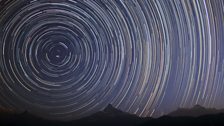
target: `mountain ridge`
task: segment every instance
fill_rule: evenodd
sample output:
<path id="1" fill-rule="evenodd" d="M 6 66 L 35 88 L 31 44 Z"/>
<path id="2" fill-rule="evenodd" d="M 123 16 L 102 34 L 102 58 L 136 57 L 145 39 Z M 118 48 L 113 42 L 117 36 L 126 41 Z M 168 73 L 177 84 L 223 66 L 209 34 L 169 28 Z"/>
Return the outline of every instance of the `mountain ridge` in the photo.
<path id="1" fill-rule="evenodd" d="M 224 113 L 224 109 L 207 108 L 206 108 L 200 105 L 196 105 L 191 108 L 179 108 L 176 110 L 175 110 L 168 114 L 168 116 L 174 117 L 187 116 L 193 117 L 197 117 L 205 115 L 209 115 L 214 114 Z"/>
<path id="2" fill-rule="evenodd" d="M 174 111 L 167 115 L 157 118 L 150 118 L 152 117 L 142 118 L 135 115 L 124 112 L 116 108 L 109 104 L 108 106 L 101 111 L 95 113 L 89 116 L 80 119 L 67 122 L 48 120 L 38 117 L 29 113 L 28 111 L 18 114 L 11 113 L 6 116 L 0 116 L 0 125 L 3 126 L 27 125 L 32 126 L 95 126 L 131 126 L 155 126 L 178 125 L 194 125 L 215 126 L 219 126 L 220 124 L 224 125 L 224 114 L 223 109 L 219 110 L 215 109 L 205 108 L 201 106 L 195 106 L 192 108 L 180 108 L 175 111 Z M 199 114 L 204 114 L 205 112 L 205 115 L 193 116 L 188 114 L 191 113 L 192 115 L 192 112 L 196 112 L 196 115 L 197 115 L 199 111 Z M 217 113 L 208 113 L 212 111 L 211 110 L 215 111 Z M 177 114 L 172 114 L 176 112 Z"/>

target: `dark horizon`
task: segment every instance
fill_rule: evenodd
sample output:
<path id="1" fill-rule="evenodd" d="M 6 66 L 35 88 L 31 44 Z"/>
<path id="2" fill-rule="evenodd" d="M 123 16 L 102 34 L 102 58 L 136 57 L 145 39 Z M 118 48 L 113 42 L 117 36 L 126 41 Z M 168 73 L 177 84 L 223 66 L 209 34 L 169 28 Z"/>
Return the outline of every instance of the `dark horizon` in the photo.
<path id="1" fill-rule="evenodd" d="M 28 112 L 25 112 L 20 114 L 10 113 L 12 114 L 5 112 L 6 113 L 0 111 L 0 125 L 4 126 L 25 125 L 40 126 L 38 125 L 47 126 L 102 126 L 100 125 L 105 126 L 105 125 L 110 126 L 121 126 L 125 125 L 130 126 L 157 126 L 178 125 L 182 125 L 186 126 L 191 125 L 217 126 L 224 124 L 224 109 L 222 110 L 208 109 L 204 108 L 201 106 L 197 105 L 190 109 L 179 109 L 170 113 L 170 114 L 157 118 L 149 118 L 151 117 L 142 118 L 135 115 L 124 112 L 115 108 L 111 105 L 109 105 L 102 111 L 100 111 L 89 116 L 80 119 L 67 121 L 64 120 L 64 121 L 44 119 L 40 117 L 36 116 L 33 115 Z M 189 113 L 194 114 L 196 115 L 189 115 Z"/>

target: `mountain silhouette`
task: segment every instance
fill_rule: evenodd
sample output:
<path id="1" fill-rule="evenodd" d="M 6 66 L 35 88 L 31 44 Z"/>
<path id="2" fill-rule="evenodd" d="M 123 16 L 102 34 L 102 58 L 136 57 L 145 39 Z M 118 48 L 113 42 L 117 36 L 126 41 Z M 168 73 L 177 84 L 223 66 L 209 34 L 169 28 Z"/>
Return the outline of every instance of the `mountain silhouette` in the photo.
<path id="1" fill-rule="evenodd" d="M 29 113 L 28 111 L 25 111 L 21 113 L 13 112 L 4 112 L 6 113 L 1 112 L 0 117 L 0 126 L 15 126 L 19 125 L 20 126 L 20 125 L 27 126 L 45 126 L 46 124 L 58 126 L 58 123 L 55 123 L 58 121 L 52 121 L 43 119 L 39 117 L 35 116 L 34 115 Z"/>
<path id="2" fill-rule="evenodd" d="M 178 117 L 165 116 L 155 119 L 150 120 L 143 124 L 139 125 L 140 126 L 223 126 L 224 124 L 224 114 L 217 114 L 213 115 L 205 115 L 197 117 L 184 116 Z"/>
<path id="3" fill-rule="evenodd" d="M 152 118 L 141 118 L 135 115 L 127 113 L 115 108 L 111 105 L 109 104 L 104 110 L 96 113 L 88 117 L 83 118 L 74 122 L 76 122 L 76 124 L 83 125 L 87 125 L 108 126 L 133 126 L 141 124 L 151 119 Z"/>
<path id="4" fill-rule="evenodd" d="M 108 105 L 105 109 L 94 114 L 83 118 L 78 120 L 69 121 L 69 122 L 56 121 L 50 120 L 46 120 L 42 118 L 35 116 L 31 114 L 27 111 L 24 112 L 19 114 L 18 113 L 16 114 L 12 113 L 8 114 L 3 113 L 2 112 L 3 116 L 0 116 L 0 126 L 13 126 L 17 125 L 36 126 L 134 126 L 142 124 L 151 119 L 149 118 L 141 118 L 135 115 L 130 114 L 122 111 L 113 107 L 112 105 Z"/>
<path id="5" fill-rule="evenodd" d="M 135 115 L 124 112 L 118 109 L 117 109 L 111 105 L 108 105 L 105 109 L 89 116 L 80 119 L 67 122 L 60 121 L 48 120 L 33 115 L 26 111 L 22 113 L 14 113 L 16 112 L 9 110 L 11 109 L 6 109 L 0 110 L 0 126 L 14 126 L 18 125 L 25 126 L 170 126 L 168 125 L 177 126 L 196 126 L 200 125 L 207 126 L 223 126 L 224 124 L 224 117 L 223 110 L 219 110 L 215 109 L 205 108 L 201 106 L 197 105 L 192 108 L 189 109 L 183 108 L 178 109 L 165 116 L 164 116 L 157 118 L 142 118 Z"/>
<path id="6" fill-rule="evenodd" d="M 169 125 L 176 126 L 216 126 L 223 126 L 224 124 L 224 113 L 223 109 L 217 110 L 218 109 L 209 108 L 205 108 L 199 105 L 196 105 L 192 108 L 180 108 L 172 112 L 167 115 L 154 119 L 152 119 L 141 125 L 139 126 L 171 126 Z"/>
<path id="7" fill-rule="evenodd" d="M 109 113 L 113 114 L 111 113 L 116 114 L 124 114 L 124 112 L 120 110 L 115 108 L 110 104 L 102 111 L 105 113 Z"/>
<path id="8" fill-rule="evenodd" d="M 223 110 L 219 110 L 212 108 L 205 108 L 199 105 L 196 105 L 192 108 L 187 109 L 189 108 L 180 108 L 168 114 L 169 116 L 176 117 L 184 116 L 197 117 L 204 115 L 216 114 L 223 113 L 224 113 L 224 111 Z"/>

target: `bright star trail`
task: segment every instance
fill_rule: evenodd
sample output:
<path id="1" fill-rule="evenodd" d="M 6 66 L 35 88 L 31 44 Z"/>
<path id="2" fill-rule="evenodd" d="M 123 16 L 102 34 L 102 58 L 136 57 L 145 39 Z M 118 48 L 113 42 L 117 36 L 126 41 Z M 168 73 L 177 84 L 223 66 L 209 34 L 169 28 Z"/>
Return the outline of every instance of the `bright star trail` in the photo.
<path id="1" fill-rule="evenodd" d="M 0 106 L 10 107 L 19 110 L 27 110 L 32 113 L 45 118 L 60 119 L 73 119 L 80 118 L 95 113 L 110 104 L 124 111 L 144 117 L 147 116 L 160 116 L 180 107 L 191 107 L 197 103 L 206 107 L 224 108 L 224 34 L 224 0 L 0 0 Z"/>

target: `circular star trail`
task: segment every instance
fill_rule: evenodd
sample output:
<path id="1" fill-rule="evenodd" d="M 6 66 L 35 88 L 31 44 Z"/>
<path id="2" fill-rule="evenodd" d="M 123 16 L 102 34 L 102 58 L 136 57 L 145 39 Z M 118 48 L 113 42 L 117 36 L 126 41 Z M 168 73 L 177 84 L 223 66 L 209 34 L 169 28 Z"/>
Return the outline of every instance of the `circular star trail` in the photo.
<path id="1" fill-rule="evenodd" d="M 1 106 L 5 106 L 20 110 L 25 110 L 45 118 L 64 120 L 80 118 L 101 110 L 109 104 L 110 104 L 124 111 L 141 116 L 160 116 L 169 112 L 179 107 L 190 107 L 196 104 L 200 104 L 207 107 L 214 107 L 219 108 L 224 106 L 222 98 L 224 91 L 223 83 L 224 69 L 224 2 L 221 0 L 171 0 L 169 1 L 163 0 L 62 0 L 0 0 L 0 91 Z"/>

